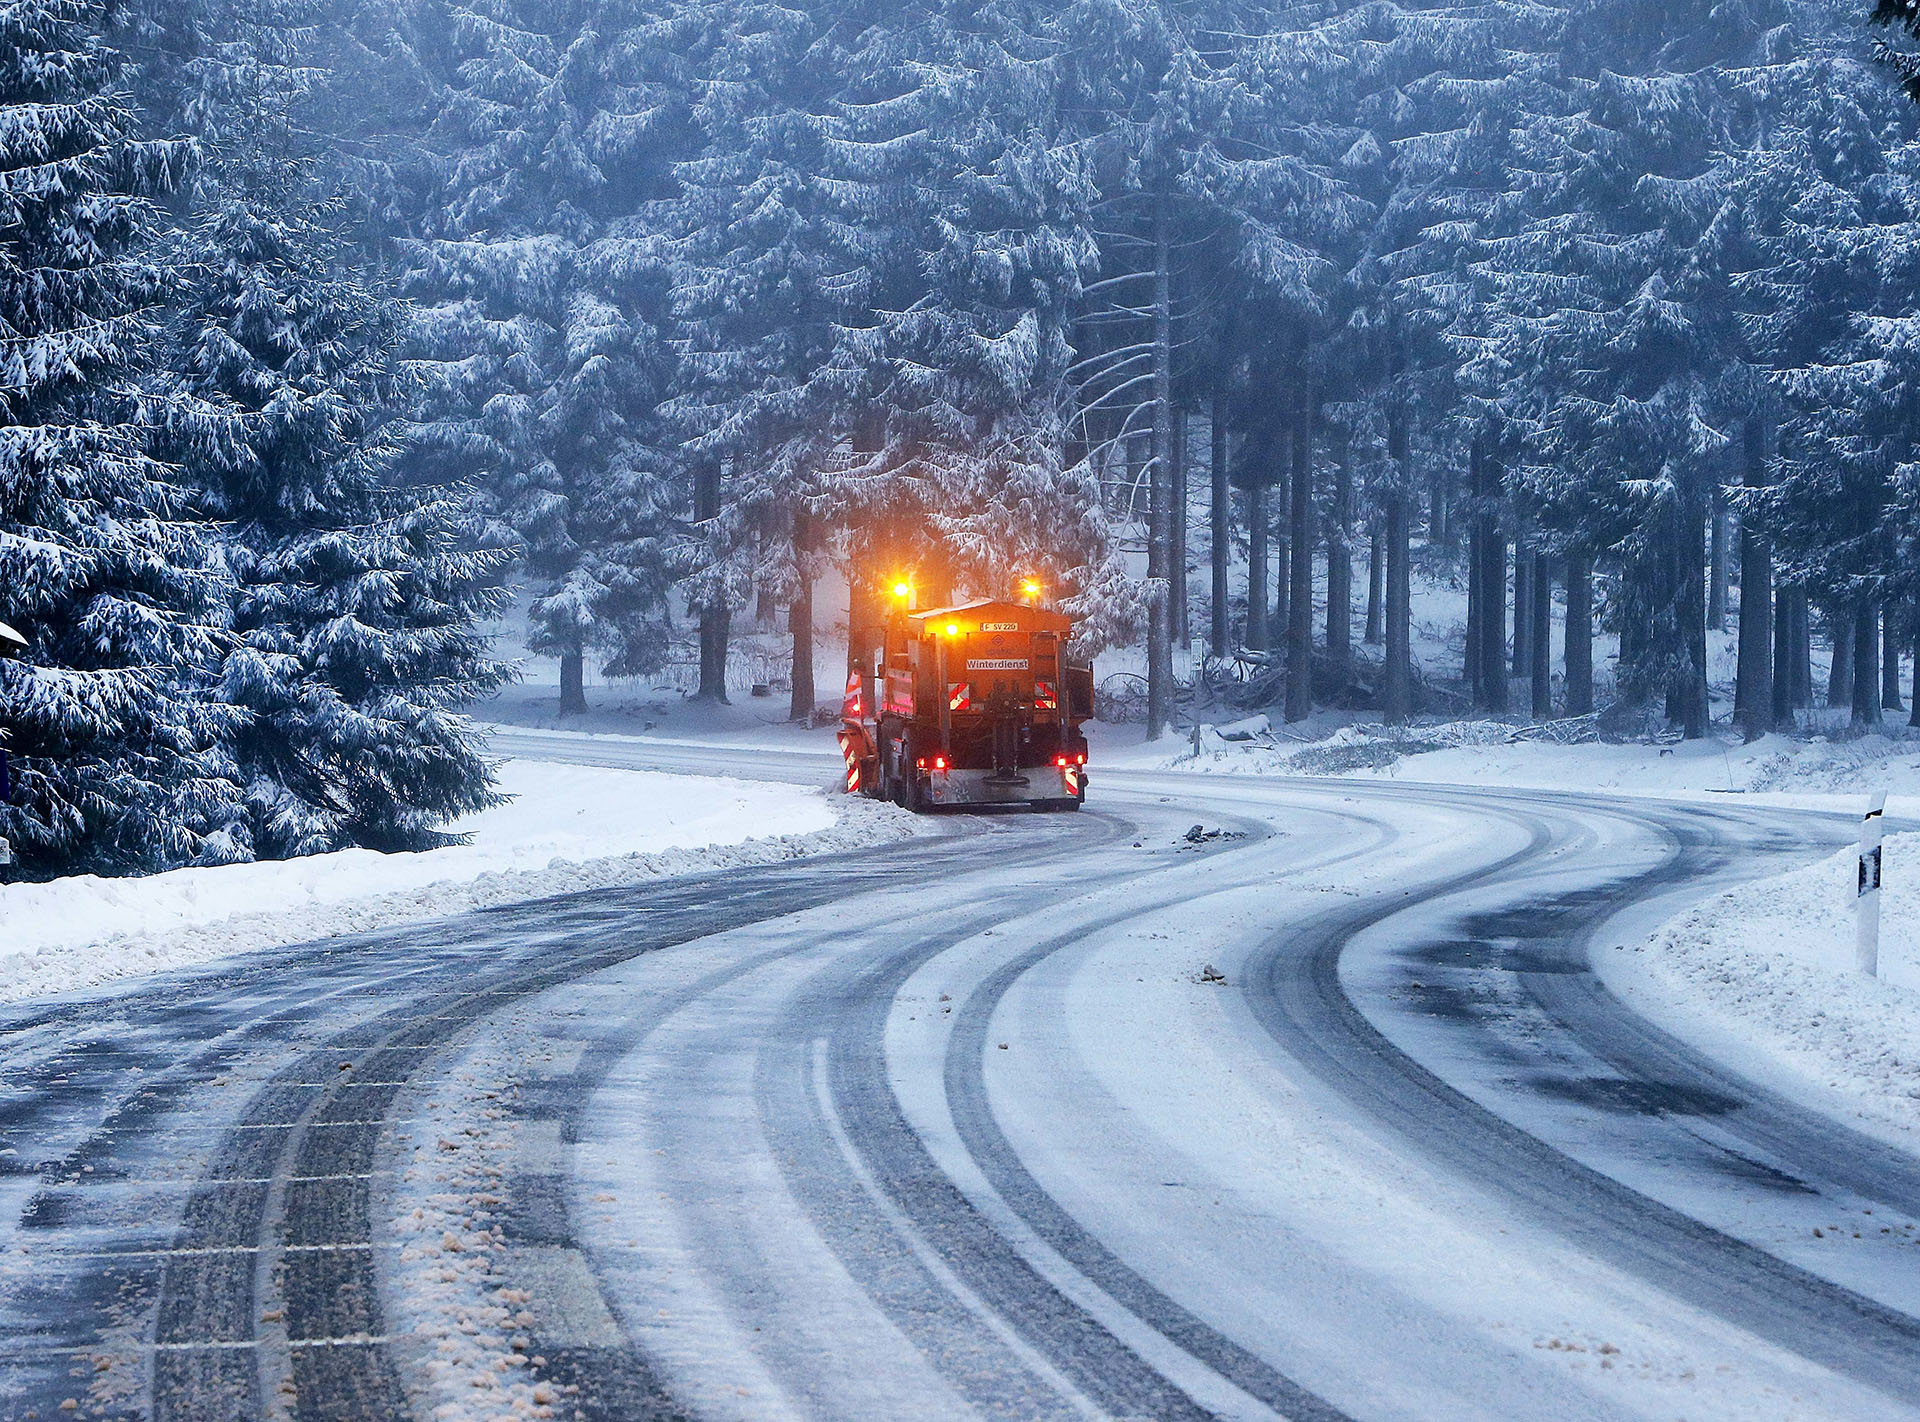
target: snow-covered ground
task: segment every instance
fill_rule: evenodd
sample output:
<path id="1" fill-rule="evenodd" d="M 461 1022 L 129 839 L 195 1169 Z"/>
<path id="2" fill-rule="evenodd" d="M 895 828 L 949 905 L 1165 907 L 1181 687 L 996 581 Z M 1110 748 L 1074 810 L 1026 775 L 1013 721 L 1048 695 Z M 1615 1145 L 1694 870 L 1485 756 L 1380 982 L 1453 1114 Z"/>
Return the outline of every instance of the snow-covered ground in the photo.
<path id="1" fill-rule="evenodd" d="M 356 850 L 286 861 L 182 870 L 136 879 L 75 878 L 0 887 L 0 1001 L 76 989 L 113 978 L 195 964 L 226 954 L 354 932 L 541 896 L 854 847 L 915 833 L 913 818 L 888 806 L 797 786 L 511 760 L 502 767 L 501 788 L 514 799 L 453 826 L 470 844 L 422 853 L 388 854 Z"/>
<path id="2" fill-rule="evenodd" d="M 1664 795 L 1764 795 L 1816 807 L 1841 807 L 1843 799 L 1884 789 L 1920 811 L 1920 733 L 1892 725 L 1886 734 L 1857 737 L 1771 735 L 1745 746 L 1735 737 L 1710 736 L 1696 742 L 1600 741 L 1560 744 L 1532 728 L 1492 721 L 1441 722 L 1400 728 L 1361 724 L 1311 727 L 1297 740 L 1286 727 L 1263 732 L 1256 718 L 1224 729 L 1254 738 L 1234 743 L 1204 731 L 1198 755 L 1189 741 L 1145 743 L 1118 736 L 1102 747 L 1104 764 L 1211 774 L 1335 774 L 1447 784 L 1495 784 L 1522 788 Z"/>
<path id="3" fill-rule="evenodd" d="M 1726 892 L 1679 914 L 1646 941 L 1616 944 L 1598 953 L 1595 965 L 1608 985 L 1634 1007 L 1736 1067 L 1827 1106 L 1910 1150 L 1920 1143 L 1920 833 L 1901 833 L 1887 837 L 1878 978 L 1854 970 L 1856 851 L 1849 849 L 1804 868 Z"/>

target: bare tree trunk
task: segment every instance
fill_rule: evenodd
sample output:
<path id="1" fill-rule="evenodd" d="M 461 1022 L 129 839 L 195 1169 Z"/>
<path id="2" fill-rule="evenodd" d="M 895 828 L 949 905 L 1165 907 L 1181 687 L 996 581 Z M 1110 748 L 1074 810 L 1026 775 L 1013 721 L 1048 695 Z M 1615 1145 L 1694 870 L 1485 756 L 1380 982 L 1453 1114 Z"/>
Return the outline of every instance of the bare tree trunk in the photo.
<path id="1" fill-rule="evenodd" d="M 1468 522 L 1467 579 L 1468 603 L 1466 641 L 1463 658 L 1463 675 L 1472 704 L 1480 708 L 1487 704 L 1487 677 L 1483 656 L 1486 639 L 1484 628 L 1487 598 L 1486 561 L 1486 534 L 1483 509 L 1485 452 L 1483 439 L 1476 436 L 1470 445 L 1467 495 L 1470 514 Z"/>
<path id="2" fill-rule="evenodd" d="M 1911 609 L 1915 614 L 1913 624 L 1914 641 L 1912 645 L 1915 661 L 1915 679 L 1909 719 L 1909 726 L 1920 727 L 1920 606 L 1916 606 Z"/>
<path id="3" fill-rule="evenodd" d="M 1746 742 L 1757 740 L 1773 729 L 1776 700 L 1772 659 L 1775 638 L 1773 629 L 1770 549 L 1744 518 L 1739 532 L 1741 601 L 1739 619 L 1735 714 Z"/>
<path id="4" fill-rule="evenodd" d="M 1524 547 L 1516 540 L 1514 575 L 1514 607 L 1513 620 L 1512 675 L 1515 680 L 1532 682 L 1532 603 L 1535 555 L 1533 551 Z"/>
<path id="5" fill-rule="evenodd" d="M 775 541 L 763 526 L 756 534 L 757 567 L 762 571 L 755 579 L 754 598 L 753 631 L 767 631 L 773 628 L 778 612 L 771 580 L 764 575 L 770 545 Z"/>
<path id="6" fill-rule="evenodd" d="M 1496 713 L 1504 713 L 1510 705 L 1507 672 L 1506 617 L 1507 573 L 1505 538 L 1493 516 L 1484 516 L 1483 589 L 1480 663 L 1483 673 L 1486 707 Z"/>
<path id="7" fill-rule="evenodd" d="M 1170 617 L 1175 643 L 1183 650 L 1190 649 L 1192 640 L 1189 622 L 1188 553 L 1188 490 L 1187 425 L 1186 410 L 1176 406 L 1172 411 L 1171 521 L 1169 563 L 1171 580 L 1170 593 Z"/>
<path id="8" fill-rule="evenodd" d="M 561 655 L 560 678 L 559 715 L 585 714 L 589 708 L 584 695 L 584 654 L 578 650 L 570 650 Z"/>
<path id="9" fill-rule="evenodd" d="M 1830 710 L 1852 705 L 1854 661 L 1853 646 L 1854 620 L 1850 609 L 1834 609 L 1828 616 L 1832 654 L 1827 690 L 1827 705 Z"/>
<path id="10" fill-rule="evenodd" d="M 792 637 L 790 720 L 809 721 L 817 703 L 814 669 L 813 581 L 809 559 L 814 544 L 811 514 L 799 509 L 794 515 L 792 535 L 797 577 L 795 596 L 788 608 L 788 622 Z"/>
<path id="11" fill-rule="evenodd" d="M 1777 701 L 1773 660 L 1775 636 L 1770 546 L 1745 517 L 1739 528 L 1741 606 L 1739 616 L 1735 714 L 1745 742 L 1752 743 L 1774 728 Z M 1758 488 L 1764 484 L 1770 432 L 1755 419 L 1747 425 L 1745 487 Z M 1727 514 L 1722 496 L 1715 509 L 1716 560 L 1724 564 Z M 1724 615 L 1725 587 L 1719 590 Z M 1712 622 L 1712 595 L 1710 591 L 1709 618 Z M 1716 574 L 1724 579 L 1724 565 Z"/>
<path id="12" fill-rule="evenodd" d="M 1231 520 L 1228 458 L 1229 454 L 1225 396 L 1217 392 L 1212 400 L 1210 452 L 1211 651 L 1215 657 L 1226 658 L 1231 652 L 1230 600 L 1229 583 L 1231 544 Z"/>
<path id="13" fill-rule="evenodd" d="M 875 591 L 855 566 L 848 569 L 848 646 L 850 666 L 860 666 L 869 676 L 874 672 L 870 655 L 876 643 L 877 632 L 884 620 Z"/>
<path id="14" fill-rule="evenodd" d="M 1795 710 L 1810 709 L 1813 703 L 1813 691 L 1811 649 L 1812 636 L 1810 602 L 1804 590 L 1797 590 L 1791 598 L 1792 674 L 1792 705 Z"/>
<path id="15" fill-rule="evenodd" d="M 1877 730 L 1881 724 L 1880 637 L 1878 613 L 1872 603 L 1863 601 L 1854 612 L 1853 646 L 1854 650 L 1854 668 L 1850 724 L 1855 730 Z"/>
<path id="16" fill-rule="evenodd" d="M 1491 505 L 1500 485 L 1499 473 L 1485 432 L 1476 437 L 1470 454 L 1475 502 L 1471 539 L 1470 560 L 1478 592 L 1477 607 L 1472 630 L 1476 635 L 1473 663 L 1476 674 L 1473 690 L 1477 704 L 1497 713 L 1508 709 L 1507 653 L 1505 626 L 1506 572 L 1505 539 Z"/>
<path id="17" fill-rule="evenodd" d="M 1586 715 L 1594 710 L 1592 651 L 1592 560 L 1583 556 L 1568 557 L 1566 574 L 1567 606 L 1563 654 L 1566 689 L 1566 713 L 1570 716 Z"/>
<path id="18" fill-rule="evenodd" d="M 1695 500 L 1689 500 L 1683 510 L 1679 567 L 1681 594 L 1678 607 L 1687 654 L 1687 666 L 1681 690 L 1680 718 L 1685 739 L 1703 739 L 1710 731 L 1711 715 L 1707 677 L 1706 558 L 1706 528 L 1709 512 Z"/>
<path id="19" fill-rule="evenodd" d="M 1377 510 L 1370 522 L 1369 535 L 1368 595 L 1363 635 L 1365 645 L 1380 645 L 1382 641 L 1385 583 L 1385 563 L 1382 519 Z"/>
<path id="20" fill-rule="evenodd" d="M 1146 739 L 1158 739 L 1171 724 L 1173 711 L 1171 552 L 1173 448 L 1171 393 L 1170 253 L 1164 197 L 1156 197 L 1154 207 L 1154 318 L 1152 390 L 1152 449 L 1149 480 L 1148 578 L 1151 586 L 1147 654 L 1148 705 Z"/>
<path id="21" fill-rule="evenodd" d="M 1782 586 L 1775 590 L 1772 609 L 1772 648 L 1771 723 L 1775 728 L 1790 727 L 1794 721 L 1794 621 L 1792 613 L 1792 591 Z"/>
<path id="22" fill-rule="evenodd" d="M 1551 662 L 1551 566 L 1547 553 L 1537 550 L 1531 555 L 1532 577 L 1530 649 L 1531 713 L 1535 719 L 1549 719 L 1552 713 Z"/>
<path id="23" fill-rule="evenodd" d="M 1249 649 L 1264 650 L 1268 648 L 1267 606 L 1268 590 L 1267 579 L 1268 567 L 1267 488 L 1264 469 L 1254 469 L 1246 491 L 1246 501 L 1249 545 L 1248 558 L 1245 642 Z"/>
<path id="24" fill-rule="evenodd" d="M 1712 631 L 1724 631 L 1728 608 L 1730 514 L 1724 489 L 1716 485 L 1713 491 L 1712 501 L 1707 622 Z"/>
<path id="25" fill-rule="evenodd" d="M 700 661 L 698 697 L 728 704 L 726 690 L 726 666 L 731 624 L 731 608 L 726 604 L 724 593 L 714 593 L 699 611 L 699 639 Z M 708 460 L 700 463 L 695 476 L 695 515 L 698 522 L 710 525 L 719 518 L 721 467 L 718 461 Z"/>
<path id="26" fill-rule="evenodd" d="M 1352 585 L 1351 551 L 1353 492 L 1349 439 L 1343 434 L 1336 438 L 1331 452 L 1334 463 L 1334 509 L 1326 541 L 1327 595 L 1326 647 L 1329 661 L 1339 668 L 1343 679 L 1348 678 L 1351 661 Z"/>
<path id="27" fill-rule="evenodd" d="M 1437 547 L 1452 548 L 1454 543 L 1450 512 L 1450 490 L 1451 474 L 1444 465 L 1435 472 L 1431 493 L 1429 519 L 1429 537 L 1432 544 Z"/>
<path id="28" fill-rule="evenodd" d="M 1310 392 L 1304 392 L 1294 426 L 1289 510 L 1290 606 L 1285 716 L 1288 723 L 1302 721 L 1312 714 L 1313 586 L 1314 553 L 1312 453 L 1315 417 L 1314 401 Z"/>
<path id="29" fill-rule="evenodd" d="M 1292 550 L 1290 526 L 1292 481 L 1291 468 L 1293 445 L 1292 431 L 1290 426 L 1284 439 L 1273 447 L 1271 468 L 1275 476 L 1274 483 L 1276 506 L 1274 513 L 1281 523 L 1274 550 L 1273 587 L 1274 598 L 1269 623 L 1271 636 L 1283 650 L 1290 636 L 1291 622 L 1291 556 Z"/>
<path id="30" fill-rule="evenodd" d="M 1904 709 L 1902 698 L 1902 654 L 1897 629 L 1898 620 L 1893 603 L 1883 610 L 1882 701 L 1883 709 L 1896 711 Z"/>
<path id="31" fill-rule="evenodd" d="M 1388 495 L 1387 511 L 1386 628 L 1383 710 L 1386 721 L 1402 724 L 1412 716 L 1410 581 L 1410 494 L 1397 489 Z"/>
<path id="32" fill-rule="evenodd" d="M 1404 412 L 1394 409 L 1388 418 L 1388 455 L 1395 467 L 1395 484 L 1386 496 L 1386 532 L 1385 663 L 1383 679 L 1383 712 L 1386 720 L 1396 724 L 1410 720 L 1413 711 L 1411 649 L 1411 507 L 1412 493 L 1410 435 Z"/>
<path id="33" fill-rule="evenodd" d="M 1462 676 L 1472 704 L 1479 706 L 1484 704 L 1484 674 L 1479 662 L 1483 640 L 1480 621 L 1484 615 L 1484 591 L 1481 562 L 1483 551 L 1476 531 L 1469 529 L 1466 584 L 1468 594 Z"/>
<path id="34" fill-rule="evenodd" d="M 700 620 L 700 678 L 697 696 L 723 704 L 730 704 L 726 686 L 726 673 L 731 624 L 731 608 L 722 607 L 703 609 Z"/>

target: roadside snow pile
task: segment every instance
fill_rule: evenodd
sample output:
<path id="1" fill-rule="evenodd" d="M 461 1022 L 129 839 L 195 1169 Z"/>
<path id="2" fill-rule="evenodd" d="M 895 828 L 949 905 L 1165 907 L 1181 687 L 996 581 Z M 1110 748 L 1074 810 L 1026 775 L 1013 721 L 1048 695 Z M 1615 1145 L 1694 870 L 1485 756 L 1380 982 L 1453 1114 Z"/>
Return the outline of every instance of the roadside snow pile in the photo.
<path id="1" fill-rule="evenodd" d="M 913 817 L 886 805 L 797 786 L 510 760 L 502 768 L 501 787 L 516 799 L 458 824 L 471 844 L 423 853 L 393 855 L 357 850 L 287 861 L 180 870 L 142 878 L 107 879 L 90 876 L 0 887 L 0 1002 L 75 989 L 113 978 L 194 964 L 228 954 L 378 928 L 544 896 L 861 847 L 915 834 Z"/>
<path id="2" fill-rule="evenodd" d="M 1188 749 L 1169 759 L 1161 752 L 1155 768 L 1214 774 L 1301 775 L 1382 775 L 1428 783 L 1497 783 L 1518 788 L 1607 790 L 1631 793 L 1749 793 L 1828 795 L 1886 789 L 1898 796 L 1920 795 L 1920 735 L 1895 733 L 1849 738 L 1767 736 L 1747 746 L 1732 740 L 1602 742 L 1592 716 L 1530 725 L 1487 720 L 1389 726 L 1349 724 L 1312 739 L 1267 727 L 1259 717 L 1227 727 L 1202 729 L 1200 754 Z"/>
<path id="3" fill-rule="evenodd" d="M 1327 775 L 1392 768 L 1404 757 L 1455 749 L 1541 742 L 1558 745 L 1573 745 L 1597 740 L 1594 716 L 1535 724 L 1480 720 L 1394 726 L 1378 723 L 1358 723 L 1341 726 L 1317 740 L 1274 730 L 1265 714 L 1224 725 L 1198 727 L 1197 752 L 1169 760 L 1164 768 L 1278 774 Z"/>
<path id="4" fill-rule="evenodd" d="M 1886 839 L 1879 979 L 1862 975 L 1853 969 L 1856 852 L 1851 848 L 1809 867 L 1731 890 L 1670 921 L 1645 945 L 1617 949 L 1600 968 L 1633 1004 L 1682 1031 L 1702 1027 L 1723 1042 L 1739 1043 L 1740 1069 L 1771 1063 L 1857 1103 L 1868 1114 L 1920 1133 L 1920 834 L 1899 834 Z"/>

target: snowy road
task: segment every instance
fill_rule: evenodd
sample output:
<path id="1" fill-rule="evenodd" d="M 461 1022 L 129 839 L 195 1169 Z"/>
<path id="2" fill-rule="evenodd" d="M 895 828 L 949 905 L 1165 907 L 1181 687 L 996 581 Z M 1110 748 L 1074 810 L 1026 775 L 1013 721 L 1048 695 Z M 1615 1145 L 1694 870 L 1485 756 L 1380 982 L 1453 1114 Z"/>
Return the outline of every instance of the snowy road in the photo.
<path id="1" fill-rule="evenodd" d="M 1852 828 L 1815 815 L 1482 789 L 1098 774 L 1087 814 L 953 818 L 942 835 L 864 854 L 558 900 L 269 954 L 67 1002 L 0 1009 L 0 1416 L 285 1417 L 1582 1416 L 1899 1416 L 1920 1408 L 1920 1163 L 1737 1077 L 1626 1012 L 1585 968 L 1591 943 L 1626 939 L 1711 889 L 1819 856 Z M 830 781 L 837 760 L 512 734 L 508 751 L 670 770 Z"/>

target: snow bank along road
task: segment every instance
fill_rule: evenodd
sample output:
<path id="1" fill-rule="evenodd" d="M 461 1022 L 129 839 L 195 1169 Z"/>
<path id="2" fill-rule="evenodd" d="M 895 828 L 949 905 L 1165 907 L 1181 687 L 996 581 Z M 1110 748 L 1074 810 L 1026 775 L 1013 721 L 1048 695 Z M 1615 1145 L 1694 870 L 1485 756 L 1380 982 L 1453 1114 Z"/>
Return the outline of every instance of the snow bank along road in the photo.
<path id="1" fill-rule="evenodd" d="M 1596 936 L 1633 934 L 1708 891 L 1826 853 L 1852 826 L 1814 815 L 1493 790 L 1103 774 L 1086 814 L 956 817 L 941 835 L 871 852 L 569 897 L 271 953 L 78 999 L 0 1008 L 0 1418 L 1039 1417 L 1905 1416 L 1920 1409 L 1920 1163 L 1716 1066 L 1620 1008 L 1585 967 Z M 837 761 L 511 735 L 506 750 L 649 766 L 826 780 Z"/>

